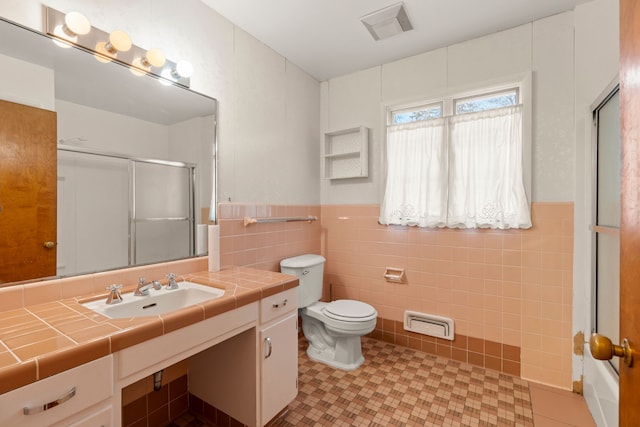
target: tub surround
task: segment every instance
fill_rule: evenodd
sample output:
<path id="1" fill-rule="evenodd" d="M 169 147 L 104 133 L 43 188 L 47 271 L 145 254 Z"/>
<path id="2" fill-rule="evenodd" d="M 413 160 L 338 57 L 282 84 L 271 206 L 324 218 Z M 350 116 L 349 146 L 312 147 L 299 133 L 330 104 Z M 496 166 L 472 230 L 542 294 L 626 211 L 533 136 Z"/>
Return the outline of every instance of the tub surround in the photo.
<path id="1" fill-rule="evenodd" d="M 178 281 L 183 279 L 223 289 L 226 293 L 222 297 L 162 315 L 127 319 L 110 319 L 86 308 L 80 303 L 97 298 L 106 298 L 106 291 L 94 292 L 77 297 L 54 298 L 58 291 L 36 296 L 34 289 L 24 289 L 33 285 L 20 285 L 9 288 L 0 289 L 0 293 L 12 294 L 15 301 L 17 294 L 23 294 L 22 300 L 48 300 L 0 311 L 0 394 L 54 375 L 99 358 L 171 332 L 298 286 L 298 279 L 293 276 L 241 267 L 230 267 L 217 272 L 199 271 L 190 273 L 182 272 Z M 43 290 L 59 286 L 62 293 L 63 283 L 42 282 L 33 286 Z M 123 288 L 123 293 L 134 290 L 136 285 L 132 284 Z M 94 282 L 97 278 L 86 276 L 84 282 Z M 160 269 L 176 267 L 168 263 Z M 146 277 L 159 277 L 150 274 Z"/>

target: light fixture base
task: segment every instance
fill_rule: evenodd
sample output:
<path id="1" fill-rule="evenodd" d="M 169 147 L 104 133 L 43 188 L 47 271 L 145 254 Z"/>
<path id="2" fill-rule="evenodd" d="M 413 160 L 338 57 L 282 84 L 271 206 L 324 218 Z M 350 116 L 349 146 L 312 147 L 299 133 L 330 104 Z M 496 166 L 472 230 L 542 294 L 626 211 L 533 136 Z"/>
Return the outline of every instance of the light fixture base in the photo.
<path id="1" fill-rule="evenodd" d="M 103 52 L 99 52 L 96 47 L 100 43 L 105 44 L 109 39 L 110 34 L 94 27 L 86 34 L 78 34 L 74 37 L 67 37 L 64 32 L 55 31 L 57 27 L 60 28 L 65 24 L 65 14 L 52 8 L 45 6 L 45 21 L 46 34 L 52 38 L 93 54 L 102 62 L 114 62 L 140 71 L 140 74 L 149 74 L 161 80 L 166 80 L 170 83 L 175 83 L 188 88 L 190 87 L 190 78 L 172 73 L 177 67 L 178 63 L 165 59 L 163 66 L 142 66 L 140 59 L 145 58 L 147 54 L 147 50 L 132 44 L 128 51 L 119 51 L 114 55 L 107 55 Z"/>

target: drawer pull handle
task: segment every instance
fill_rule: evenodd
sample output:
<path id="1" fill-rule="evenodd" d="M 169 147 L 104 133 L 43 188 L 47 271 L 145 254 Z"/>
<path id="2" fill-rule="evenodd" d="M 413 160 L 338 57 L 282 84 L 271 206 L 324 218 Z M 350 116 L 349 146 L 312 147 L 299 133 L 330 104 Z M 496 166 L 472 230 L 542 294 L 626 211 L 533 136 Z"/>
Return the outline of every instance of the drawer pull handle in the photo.
<path id="1" fill-rule="evenodd" d="M 272 343 L 270 338 L 266 336 L 265 340 L 264 340 L 267 346 L 267 354 L 265 355 L 265 359 L 269 358 L 271 356 L 272 352 Z"/>
<path id="2" fill-rule="evenodd" d="M 273 304 L 273 308 L 279 308 L 280 306 L 284 306 L 283 307 L 287 305 L 288 300 L 286 298 L 282 303 L 282 304 L 275 303 Z"/>
<path id="3" fill-rule="evenodd" d="M 29 407 L 24 407 L 23 410 L 24 415 L 31 415 L 46 411 L 62 404 L 66 402 L 76 395 L 76 389 L 74 386 L 69 392 L 57 399 L 45 404 L 39 406 Z"/>

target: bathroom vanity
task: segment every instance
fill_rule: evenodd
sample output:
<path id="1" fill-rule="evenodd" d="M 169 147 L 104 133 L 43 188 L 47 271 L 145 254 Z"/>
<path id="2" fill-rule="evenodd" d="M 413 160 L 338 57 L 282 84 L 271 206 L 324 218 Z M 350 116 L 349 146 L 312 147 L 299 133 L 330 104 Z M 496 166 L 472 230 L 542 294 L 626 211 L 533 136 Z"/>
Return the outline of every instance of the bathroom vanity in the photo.
<path id="1" fill-rule="evenodd" d="M 0 426 L 38 426 L 49 425 L 86 426 L 120 426 L 122 418 L 122 388 L 186 359 L 189 367 L 189 392 L 248 426 L 263 426 L 284 409 L 297 395 L 297 277 L 243 268 L 228 272 L 210 273 L 206 272 L 189 275 L 188 280 L 226 289 L 223 297 L 158 316 L 135 319 L 109 319 L 94 316 L 75 299 L 42 304 L 75 310 L 103 325 L 125 326 L 113 333 L 6 367 L 0 367 L 0 384 L 30 382 L 0 395 Z M 103 344 L 108 344 L 107 354 L 82 363 L 75 362 L 87 359 L 89 354 L 99 355 Z M 19 318 L 21 313 L 0 313 L 0 321 L 7 321 L 3 317 L 14 315 Z M 25 311 L 36 314 L 39 310 L 26 307 Z M 55 370 L 59 367 L 59 372 L 45 378 L 48 372 Z"/>

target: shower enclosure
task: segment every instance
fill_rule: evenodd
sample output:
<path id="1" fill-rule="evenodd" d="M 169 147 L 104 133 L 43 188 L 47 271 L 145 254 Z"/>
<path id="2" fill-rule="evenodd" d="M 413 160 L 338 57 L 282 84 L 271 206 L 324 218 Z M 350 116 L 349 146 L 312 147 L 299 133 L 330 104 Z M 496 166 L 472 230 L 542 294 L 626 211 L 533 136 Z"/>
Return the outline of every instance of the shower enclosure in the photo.
<path id="1" fill-rule="evenodd" d="M 195 166 L 190 164 L 157 160 L 139 159 L 78 149 L 70 147 L 58 147 L 58 246 L 57 275 L 66 276 L 190 257 L 195 254 L 194 226 Z"/>

